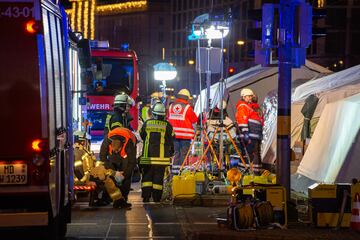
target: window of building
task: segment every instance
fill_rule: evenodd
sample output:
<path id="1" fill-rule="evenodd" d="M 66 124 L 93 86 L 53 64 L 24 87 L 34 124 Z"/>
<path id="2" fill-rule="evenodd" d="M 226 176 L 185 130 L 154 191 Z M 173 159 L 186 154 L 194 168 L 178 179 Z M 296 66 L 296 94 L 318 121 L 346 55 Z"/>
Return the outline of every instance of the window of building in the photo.
<path id="1" fill-rule="evenodd" d="M 345 28 L 346 24 L 346 9 L 332 8 L 328 8 L 327 11 L 326 21 L 326 25 L 328 25 L 334 28 Z"/>
<path id="2" fill-rule="evenodd" d="M 158 20 L 158 24 L 161 25 L 165 24 L 164 23 L 164 19 L 161 15 Z"/>
<path id="3" fill-rule="evenodd" d="M 172 29 L 175 30 L 176 28 L 176 15 L 174 14 L 172 18 Z"/>
<path id="4" fill-rule="evenodd" d="M 359 45 L 360 39 L 360 33 L 358 32 L 352 34 L 352 39 L 351 43 L 352 43 L 350 50 L 351 48 L 351 53 L 354 55 L 359 55 L 360 53 L 360 43 Z"/>
<path id="5" fill-rule="evenodd" d="M 333 33 L 327 33 L 325 45 L 325 49 L 327 54 L 343 54 L 345 50 L 345 34 L 341 34 L 337 32 Z"/>
<path id="6" fill-rule="evenodd" d="M 181 29 L 181 14 L 177 14 L 178 17 L 177 22 L 177 29 Z"/>
<path id="7" fill-rule="evenodd" d="M 163 32 L 159 32 L 158 35 L 158 40 L 159 42 L 163 42 L 164 40 L 164 33 Z"/>
<path id="8" fill-rule="evenodd" d="M 355 30 L 360 30 L 360 26 L 359 22 L 360 16 L 360 9 L 358 8 L 354 8 L 352 9 L 351 24 L 351 29 L 353 30 L 357 29 Z M 360 0 L 359 1 L 360 3 Z"/>

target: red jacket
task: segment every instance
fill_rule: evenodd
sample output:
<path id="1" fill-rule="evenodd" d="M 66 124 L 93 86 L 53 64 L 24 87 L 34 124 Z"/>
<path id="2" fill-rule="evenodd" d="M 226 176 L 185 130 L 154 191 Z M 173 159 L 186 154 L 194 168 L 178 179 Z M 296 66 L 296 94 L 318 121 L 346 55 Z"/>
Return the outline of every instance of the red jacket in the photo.
<path id="1" fill-rule="evenodd" d="M 194 123 L 197 123 L 198 119 L 198 118 L 193 109 L 187 101 L 183 99 L 180 98 L 170 105 L 168 112 L 168 120 L 173 127 L 174 132 L 177 139 L 193 139 L 195 135 L 195 132 L 193 126 Z"/>
<path id="2" fill-rule="evenodd" d="M 264 121 L 262 117 L 259 113 L 259 105 L 256 103 L 248 103 L 242 100 L 240 100 L 237 105 L 237 111 L 235 117 L 241 132 L 240 136 L 242 137 L 246 134 L 248 134 L 251 138 L 258 139 L 262 139 L 262 127 L 264 123 Z"/>

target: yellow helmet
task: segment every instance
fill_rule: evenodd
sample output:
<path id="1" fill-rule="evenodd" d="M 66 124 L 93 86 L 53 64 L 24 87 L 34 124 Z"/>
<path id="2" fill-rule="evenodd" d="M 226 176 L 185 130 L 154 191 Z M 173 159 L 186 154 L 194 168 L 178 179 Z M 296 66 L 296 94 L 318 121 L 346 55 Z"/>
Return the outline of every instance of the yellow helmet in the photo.
<path id="1" fill-rule="evenodd" d="M 182 95 L 179 97 L 187 97 L 187 99 L 190 99 L 191 96 L 189 90 L 185 89 L 181 89 L 178 93 L 178 95 Z"/>
<path id="2" fill-rule="evenodd" d="M 152 98 L 161 98 L 162 96 L 162 92 L 154 92 L 149 96 Z"/>

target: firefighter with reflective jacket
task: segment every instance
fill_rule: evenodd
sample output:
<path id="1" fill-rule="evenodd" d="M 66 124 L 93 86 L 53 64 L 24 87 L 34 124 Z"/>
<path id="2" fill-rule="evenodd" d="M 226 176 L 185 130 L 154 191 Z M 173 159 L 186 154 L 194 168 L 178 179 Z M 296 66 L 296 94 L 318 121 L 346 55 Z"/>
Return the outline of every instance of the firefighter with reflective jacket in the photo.
<path id="1" fill-rule="evenodd" d="M 142 194 L 143 202 L 149 202 L 151 196 L 154 202 L 160 202 L 163 190 L 163 183 L 165 168 L 170 165 L 170 159 L 174 152 L 173 139 L 174 135 L 172 126 L 165 119 L 166 112 L 165 107 L 162 103 L 156 103 L 152 108 L 152 118 L 146 121 L 142 127 L 140 134 L 144 142 L 143 150 L 143 154 L 140 160 L 140 165 L 142 169 Z"/>
<path id="2" fill-rule="evenodd" d="M 104 165 L 106 169 L 111 169 L 117 171 L 118 177 L 122 179 L 120 189 L 122 194 L 126 201 L 130 190 L 132 173 L 136 165 L 136 137 L 129 129 L 121 127 L 117 127 L 109 132 L 108 136 L 109 142 L 108 150 L 108 154 L 100 160 L 104 161 Z"/>
<path id="3" fill-rule="evenodd" d="M 186 89 L 182 89 L 177 93 L 177 98 L 174 103 L 169 106 L 168 115 L 168 120 L 173 127 L 175 134 L 175 139 L 174 143 L 175 153 L 174 161 L 172 165 L 172 174 L 178 174 L 183 161 L 189 149 L 191 140 L 195 137 L 195 132 L 193 124 L 197 124 L 198 118 L 190 104 L 188 102 L 191 96 L 189 91 Z"/>
<path id="4" fill-rule="evenodd" d="M 253 165 L 253 169 L 255 174 L 259 174 L 262 169 L 260 150 L 260 148 L 262 137 L 263 120 L 259 113 L 259 105 L 253 102 L 253 99 L 255 96 L 254 92 L 251 89 L 245 88 L 241 90 L 241 100 L 237 104 L 236 120 L 239 127 L 240 133 L 239 137 L 244 146 L 243 146 L 247 152 Z"/>
<path id="5" fill-rule="evenodd" d="M 124 92 L 121 92 L 121 93 L 115 96 L 113 107 L 114 111 L 112 114 L 108 114 L 106 119 L 104 131 L 104 137 L 105 139 L 109 131 L 117 127 L 123 127 L 131 129 L 130 123 L 132 119 L 131 115 L 129 113 L 130 108 L 135 105 L 134 104 L 134 100 Z"/>

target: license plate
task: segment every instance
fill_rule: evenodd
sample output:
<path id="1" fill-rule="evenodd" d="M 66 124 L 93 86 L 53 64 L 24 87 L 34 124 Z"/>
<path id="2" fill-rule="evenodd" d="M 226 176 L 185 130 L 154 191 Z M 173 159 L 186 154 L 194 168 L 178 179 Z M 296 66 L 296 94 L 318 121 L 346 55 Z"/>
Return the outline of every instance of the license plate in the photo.
<path id="1" fill-rule="evenodd" d="M 17 163 L 12 164 L 8 164 L 0 163 L 0 185 L 3 184 L 3 185 L 8 184 L 26 184 L 27 182 L 27 164 Z"/>

